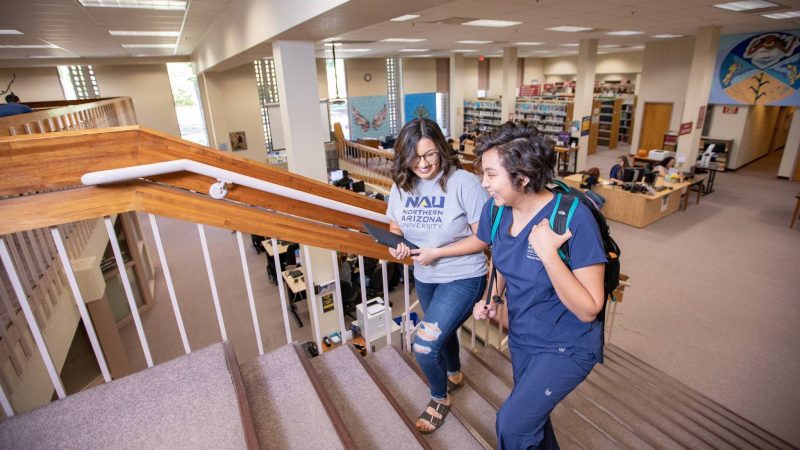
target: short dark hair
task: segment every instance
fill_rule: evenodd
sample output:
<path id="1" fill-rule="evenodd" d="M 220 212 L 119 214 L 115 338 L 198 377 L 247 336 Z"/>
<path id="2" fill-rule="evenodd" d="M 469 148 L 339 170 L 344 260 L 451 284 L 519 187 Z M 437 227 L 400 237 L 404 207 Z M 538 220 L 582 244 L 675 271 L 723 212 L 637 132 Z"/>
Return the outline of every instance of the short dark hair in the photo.
<path id="1" fill-rule="evenodd" d="M 509 174 L 513 184 L 518 191 L 527 192 L 540 192 L 549 183 L 553 180 L 555 173 L 554 169 L 556 161 L 553 141 L 538 132 L 535 127 L 529 127 L 512 123 L 506 123 L 496 131 L 483 136 L 476 150 L 476 160 L 479 165 L 484 153 L 493 149 L 497 151 L 503 166 Z M 529 182 L 524 185 L 524 178 L 528 178 Z"/>
<path id="2" fill-rule="evenodd" d="M 659 164 L 660 165 L 666 168 L 669 163 L 674 160 L 675 160 L 675 158 L 671 156 L 666 156 L 668 157 L 663 158 Z"/>
<path id="3" fill-rule="evenodd" d="M 6 95 L 5 99 L 7 103 L 19 103 L 20 101 L 19 97 L 12 92 L 11 94 Z"/>
<path id="4" fill-rule="evenodd" d="M 438 153 L 440 169 L 443 173 L 439 181 L 442 189 L 446 191 L 447 180 L 452 172 L 461 167 L 457 154 L 447 149 L 451 148 L 447 143 L 441 130 L 435 121 L 424 118 L 417 118 L 405 124 L 401 130 L 395 143 L 395 159 L 391 171 L 391 175 L 394 182 L 402 191 L 410 192 L 418 179 L 417 175 L 413 172 L 414 163 L 417 159 L 416 149 L 420 140 L 424 138 L 430 139 L 435 145 Z"/>

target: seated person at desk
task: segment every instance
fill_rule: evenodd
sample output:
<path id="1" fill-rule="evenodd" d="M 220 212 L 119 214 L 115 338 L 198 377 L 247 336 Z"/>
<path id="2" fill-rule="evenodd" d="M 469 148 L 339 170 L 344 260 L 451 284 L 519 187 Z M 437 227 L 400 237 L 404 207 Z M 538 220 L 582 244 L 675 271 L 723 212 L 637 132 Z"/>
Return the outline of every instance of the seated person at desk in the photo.
<path id="1" fill-rule="evenodd" d="M 464 153 L 465 149 L 465 140 L 471 140 L 476 143 L 481 134 L 480 130 L 476 128 L 471 132 L 464 132 L 459 138 L 459 151 Z"/>
<path id="2" fill-rule="evenodd" d="M 675 166 L 675 162 L 676 162 L 674 157 L 669 156 L 665 158 L 659 163 L 652 167 L 652 172 L 657 172 L 659 176 L 664 177 L 668 176 L 669 169 L 671 169 Z"/>
<path id="3" fill-rule="evenodd" d="M 0 104 L 0 117 L 4 117 L 33 112 L 33 109 L 32 109 L 26 105 L 20 103 L 19 97 L 12 92 L 5 97 L 6 103 L 4 104 Z"/>
<path id="4" fill-rule="evenodd" d="M 617 164 L 611 168 L 609 177 L 613 183 L 621 183 L 622 178 L 624 169 L 630 167 L 630 165 L 627 157 L 623 155 L 617 158 Z"/>

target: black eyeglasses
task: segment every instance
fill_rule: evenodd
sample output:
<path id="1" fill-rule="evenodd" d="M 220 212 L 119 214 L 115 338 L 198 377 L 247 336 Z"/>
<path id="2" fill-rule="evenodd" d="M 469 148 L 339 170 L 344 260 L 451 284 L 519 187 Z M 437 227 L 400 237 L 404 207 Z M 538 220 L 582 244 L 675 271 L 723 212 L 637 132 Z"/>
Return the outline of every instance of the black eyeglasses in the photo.
<path id="1" fill-rule="evenodd" d="M 412 160 L 412 166 L 414 167 L 418 166 L 423 157 L 428 164 L 435 164 L 439 159 L 439 153 L 436 151 L 431 151 L 421 156 L 417 155 Z"/>

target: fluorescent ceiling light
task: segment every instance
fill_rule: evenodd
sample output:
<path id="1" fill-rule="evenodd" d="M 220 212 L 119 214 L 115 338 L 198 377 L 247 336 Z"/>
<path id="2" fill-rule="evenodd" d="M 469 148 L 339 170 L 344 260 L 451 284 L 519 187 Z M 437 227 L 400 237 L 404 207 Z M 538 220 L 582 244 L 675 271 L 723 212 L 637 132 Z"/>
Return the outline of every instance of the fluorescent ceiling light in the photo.
<path id="1" fill-rule="evenodd" d="M 655 38 L 662 39 L 667 39 L 683 37 L 683 35 L 671 34 L 660 34 L 658 35 L 654 35 L 651 37 Z"/>
<path id="2" fill-rule="evenodd" d="M 566 43 L 564 44 L 560 44 L 560 46 L 565 47 L 578 47 L 581 45 L 578 43 Z"/>
<path id="3" fill-rule="evenodd" d="M 614 31 L 610 32 L 607 32 L 606 35 L 617 36 L 627 36 L 643 34 L 643 32 L 639 31 Z"/>
<path id="4" fill-rule="evenodd" d="M 400 49 L 399 52 L 416 52 L 420 53 L 423 52 L 427 52 L 431 50 L 429 49 L 419 49 L 411 48 L 407 48 L 405 49 Z"/>
<path id="5" fill-rule="evenodd" d="M 186 9 L 187 4 L 187 0 L 79 0 L 80 4 L 86 7 L 128 8 L 137 9 L 169 10 L 178 11 L 182 11 Z"/>
<path id="6" fill-rule="evenodd" d="M 415 55 L 412 57 L 427 58 L 432 57 L 432 55 Z"/>
<path id="7" fill-rule="evenodd" d="M 55 58 L 59 58 L 62 56 L 50 55 L 30 55 L 26 57 L 32 59 L 46 59 Z"/>
<path id="8" fill-rule="evenodd" d="M 463 44 L 473 44 L 477 45 L 484 44 L 490 44 L 494 42 L 495 41 L 485 40 L 463 40 L 461 41 L 456 41 L 456 43 Z"/>
<path id="9" fill-rule="evenodd" d="M 122 44 L 121 47 L 126 49 L 143 48 L 155 49 L 164 48 L 164 49 L 171 48 L 175 48 L 177 44 Z"/>
<path id="10" fill-rule="evenodd" d="M 645 46 L 643 45 L 639 45 L 637 46 L 627 47 L 630 49 L 641 50 L 645 48 Z"/>
<path id="11" fill-rule="evenodd" d="M 775 3 L 770 2 L 762 0 L 747 0 L 743 1 L 739 1 L 717 4 L 713 5 L 714 7 L 732 11 L 745 11 L 764 8 L 779 6 Z"/>
<path id="12" fill-rule="evenodd" d="M 542 45 L 545 43 L 541 42 L 515 42 L 514 45 L 523 46 L 535 46 Z"/>
<path id="13" fill-rule="evenodd" d="M 336 51 L 341 52 L 354 52 L 352 53 L 366 52 L 370 51 L 370 49 L 362 48 L 341 48 Z"/>
<path id="14" fill-rule="evenodd" d="M 762 14 L 762 16 L 767 18 L 774 19 L 788 19 L 793 18 L 800 17 L 800 11 L 786 11 L 788 12 L 783 12 L 767 14 Z"/>
<path id="15" fill-rule="evenodd" d="M 108 31 L 113 36 L 123 36 L 146 37 L 180 37 L 180 31 Z"/>
<path id="16" fill-rule="evenodd" d="M 0 48 L 13 49 L 54 49 L 61 48 L 53 44 L 4 44 L 0 46 Z"/>
<path id="17" fill-rule="evenodd" d="M 424 38 L 388 38 L 380 40 L 383 42 L 392 42 L 409 43 L 413 43 L 422 42 L 426 40 L 428 40 Z"/>
<path id="18" fill-rule="evenodd" d="M 599 48 L 616 48 L 621 47 L 621 45 L 615 44 L 606 44 L 604 45 L 599 45 Z"/>
<path id="19" fill-rule="evenodd" d="M 594 29 L 592 28 L 585 27 L 569 26 L 557 26 L 559 27 L 554 27 L 548 28 L 546 29 L 552 31 L 573 32 L 579 32 L 590 31 Z"/>
<path id="20" fill-rule="evenodd" d="M 480 19 L 462 23 L 462 25 L 472 26 L 495 27 L 509 27 L 519 25 L 523 22 L 515 21 L 500 20 L 486 19 Z"/>
<path id="21" fill-rule="evenodd" d="M 328 42 L 324 44 L 324 46 L 329 47 L 338 47 L 342 46 L 342 43 L 336 42 Z"/>
<path id="22" fill-rule="evenodd" d="M 2 29 L 1 31 L 0 29 L 0 35 L 22 35 L 23 33 L 17 30 L 6 29 Z"/>
<path id="23" fill-rule="evenodd" d="M 552 53 L 552 51 L 550 50 L 534 50 L 536 51 L 532 51 L 532 53 L 538 53 L 542 54 L 547 53 Z"/>
<path id="24" fill-rule="evenodd" d="M 390 19 L 392 21 L 398 21 L 398 22 L 411 20 L 420 17 L 420 15 L 410 14 L 409 14 L 401 16 Z"/>
<path id="25" fill-rule="evenodd" d="M 466 53 L 475 52 L 478 50 L 472 49 L 454 49 L 456 50 L 451 50 L 451 52 L 458 53 Z"/>
<path id="26" fill-rule="evenodd" d="M 329 38 L 323 39 L 323 42 L 331 42 L 340 40 L 342 38 L 336 37 L 331 37 Z"/>

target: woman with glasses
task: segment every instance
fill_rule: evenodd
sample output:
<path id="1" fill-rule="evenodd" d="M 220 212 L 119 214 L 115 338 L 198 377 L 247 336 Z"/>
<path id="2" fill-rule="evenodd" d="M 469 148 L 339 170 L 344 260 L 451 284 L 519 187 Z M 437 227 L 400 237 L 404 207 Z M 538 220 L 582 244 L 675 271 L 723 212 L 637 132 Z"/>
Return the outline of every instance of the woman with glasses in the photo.
<path id="1" fill-rule="evenodd" d="M 485 288 L 487 268 L 485 255 L 480 250 L 460 256 L 447 256 L 447 246 L 477 233 L 477 226 L 482 208 L 488 197 L 477 176 L 460 168 L 457 157 L 450 152 L 441 130 L 434 121 L 427 119 L 414 119 L 402 128 L 395 145 L 396 156 L 392 170 L 393 186 L 388 200 L 387 216 L 390 220 L 390 230 L 417 245 L 419 249 L 412 250 L 404 244 L 388 250 L 393 257 L 403 259 L 413 255 L 415 284 L 419 300 L 425 315 L 413 342 L 413 349 L 419 364 L 428 379 L 432 398 L 415 424 L 422 433 L 432 433 L 441 426 L 449 409 L 450 401 L 447 393 L 460 387 L 463 382 L 460 366 L 457 330 L 470 315 L 474 304 L 482 295 Z"/>

